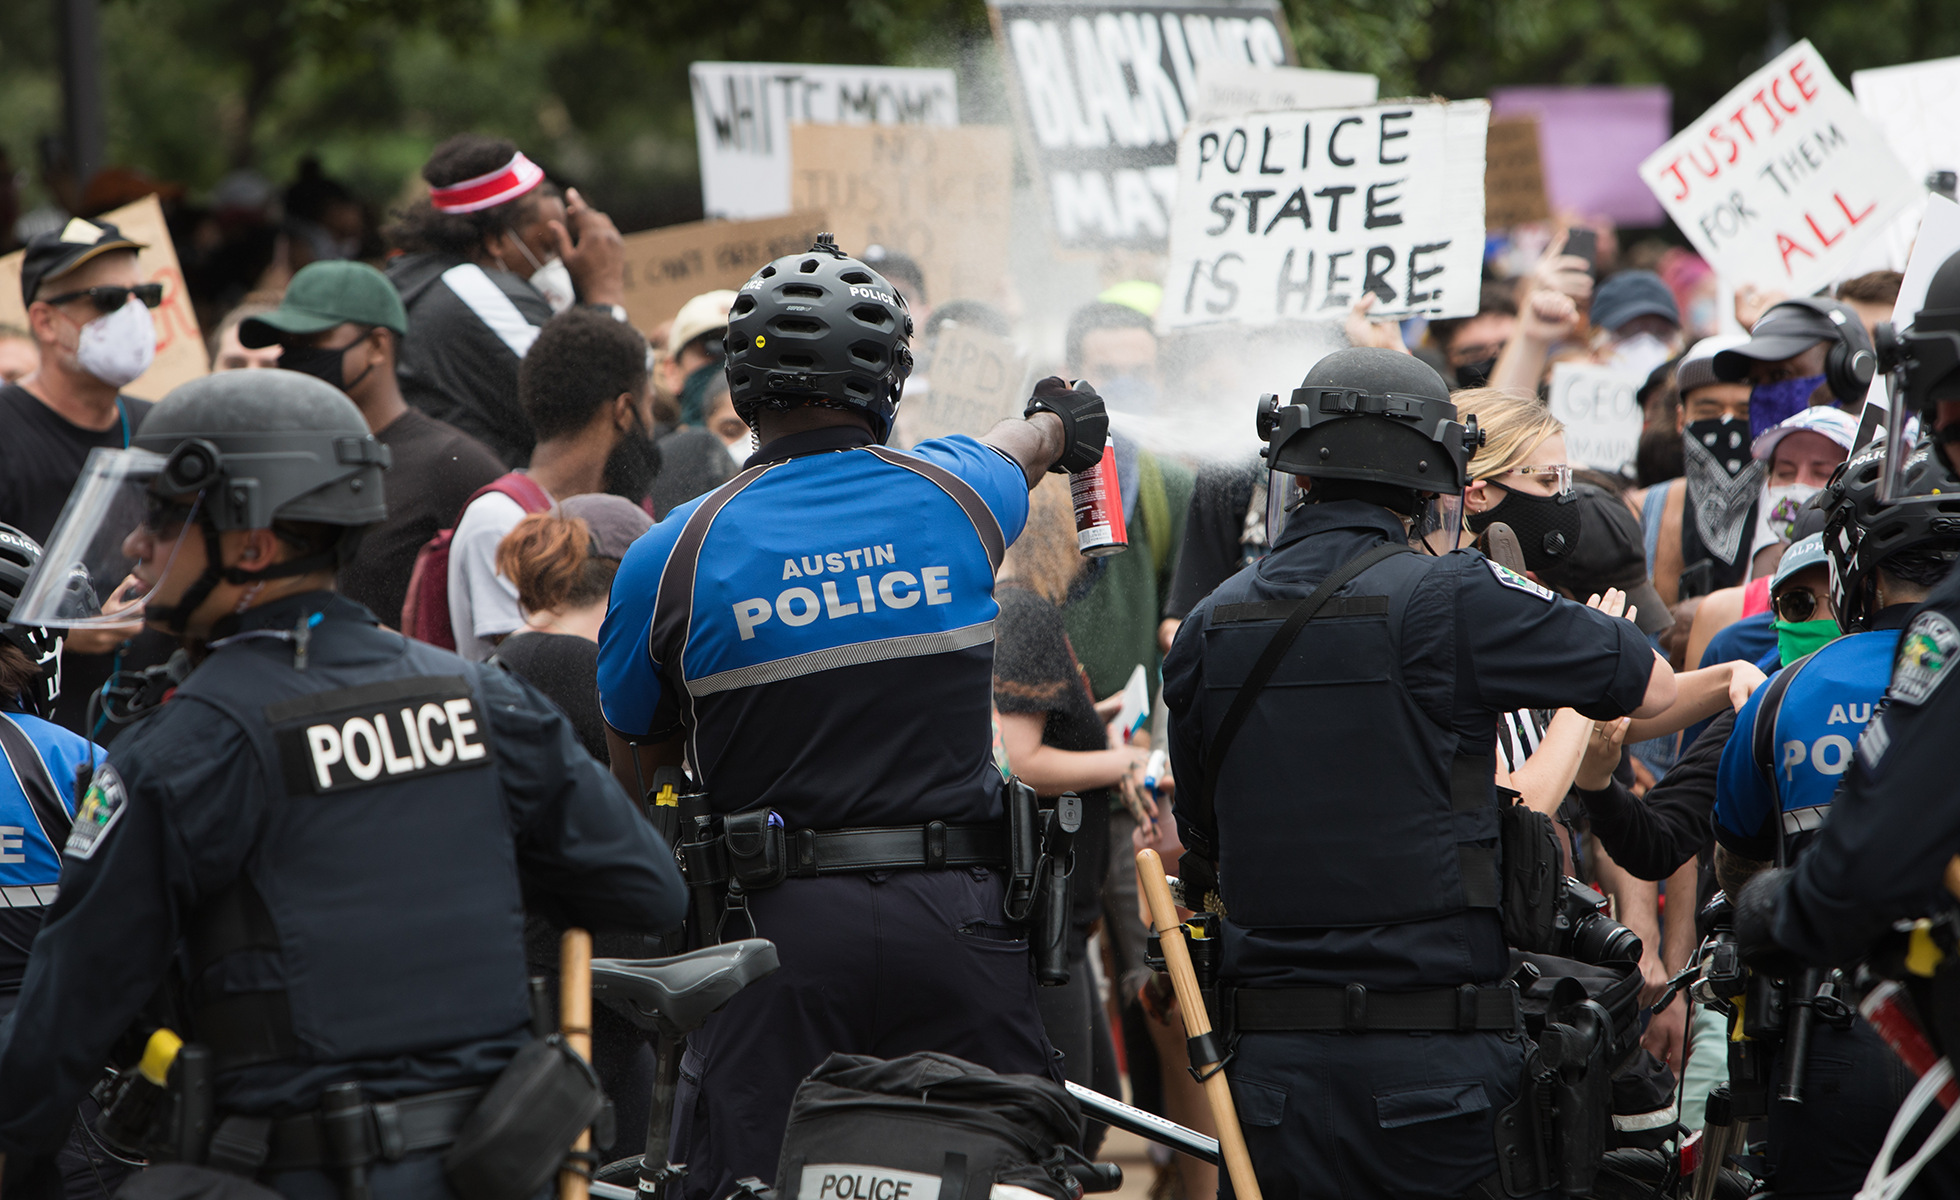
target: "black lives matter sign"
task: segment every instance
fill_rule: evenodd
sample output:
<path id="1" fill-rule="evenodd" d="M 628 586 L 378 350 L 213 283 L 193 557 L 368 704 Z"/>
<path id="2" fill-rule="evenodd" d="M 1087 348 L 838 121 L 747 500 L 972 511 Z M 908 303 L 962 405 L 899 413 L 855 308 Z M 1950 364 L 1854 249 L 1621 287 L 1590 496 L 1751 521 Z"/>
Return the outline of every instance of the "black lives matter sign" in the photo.
<path id="1" fill-rule="evenodd" d="M 1293 62 L 1291 42 L 1276 4 L 1223 7 L 996 2 L 990 6 L 1010 74 L 1016 114 L 1049 203 L 1053 231 L 1061 246 L 1078 249 L 1127 247 L 1163 249 L 1174 199 L 1177 144 L 1198 97 L 1198 67 L 1209 63 L 1253 69 Z"/>
<path id="2" fill-rule="evenodd" d="M 1484 241 L 1484 152 L 1489 106 L 1482 102 L 1408 102 L 1356 108 L 1256 114 L 1191 124 L 1180 142 L 1166 294 L 1157 319 L 1167 329 L 1226 322 L 1264 326 L 1281 320 L 1340 317 L 1365 291 L 1376 294 L 1375 315 L 1466 316 L 1476 312 Z"/>

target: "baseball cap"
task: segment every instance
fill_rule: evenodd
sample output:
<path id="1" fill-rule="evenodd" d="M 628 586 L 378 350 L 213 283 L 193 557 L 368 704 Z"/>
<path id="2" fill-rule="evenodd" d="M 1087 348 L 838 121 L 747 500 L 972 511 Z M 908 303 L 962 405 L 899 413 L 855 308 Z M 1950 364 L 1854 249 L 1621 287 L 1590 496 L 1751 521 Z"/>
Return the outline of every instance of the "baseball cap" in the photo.
<path id="1" fill-rule="evenodd" d="M 1805 409 L 1757 436 L 1752 446 L 1752 453 L 1756 459 L 1766 461 L 1773 456 L 1776 446 L 1786 437 L 1795 432 L 1808 431 L 1826 436 L 1849 452 L 1853 449 L 1859 422 L 1844 411 L 1828 406 L 1818 406 Z"/>
<path id="2" fill-rule="evenodd" d="M 1772 594 L 1789 577 L 1809 567 L 1825 564 L 1827 560 L 1823 535 L 1820 531 L 1801 538 L 1791 543 L 1785 550 L 1772 577 L 1770 587 Z"/>
<path id="3" fill-rule="evenodd" d="M 1676 369 L 1676 386 L 1678 393 L 1684 397 L 1692 390 L 1724 381 L 1715 372 L 1714 359 L 1718 354 L 1747 344 L 1751 340 L 1748 334 L 1717 335 L 1701 339 L 1683 355 Z"/>
<path id="4" fill-rule="evenodd" d="M 285 335 L 318 333 L 345 323 L 389 328 L 399 336 L 406 336 L 408 328 L 407 314 L 397 289 L 379 270 L 360 262 L 338 260 L 310 263 L 294 275 L 277 310 L 242 320 L 237 328 L 241 345 L 253 349 L 274 345 Z"/>
<path id="5" fill-rule="evenodd" d="M 1752 363 L 1782 361 L 1796 356 L 1821 341 L 1834 342 L 1839 338 L 1840 322 L 1804 302 L 1786 301 L 1770 307 L 1756 323 L 1747 343 L 1723 351 L 1716 356 L 1714 365 L 1717 378 L 1726 381 L 1738 381 L 1746 378 Z M 1837 302 L 1823 302 L 1857 330 L 1857 341 L 1865 341 L 1862 323 L 1854 311 Z"/>
<path id="6" fill-rule="evenodd" d="M 1673 294 L 1658 274 L 1652 271 L 1635 269 L 1617 272 L 1601 282 L 1595 292 L 1590 306 L 1590 319 L 1593 326 L 1614 331 L 1639 316 L 1660 316 L 1678 327 L 1681 323 L 1678 308 Z"/>
<path id="7" fill-rule="evenodd" d="M 591 530 L 593 542 L 590 552 L 593 556 L 621 560 L 632 544 L 652 526 L 653 520 L 643 509 L 622 497 L 606 493 L 588 493 L 567 498 L 559 506 L 559 513 L 562 517 L 583 519 Z"/>
<path id="8" fill-rule="evenodd" d="M 119 250 L 140 251 L 148 247 L 125 236 L 115 225 L 105 222 L 94 222 L 79 217 L 70 219 L 62 229 L 37 235 L 29 240 L 25 249 L 21 273 L 23 305 L 31 305 L 43 283 L 57 279 L 104 253 Z"/>
<path id="9" fill-rule="evenodd" d="M 1656 634 L 1673 626 L 1674 618 L 1649 579 L 1641 527 L 1625 503 L 1613 494 L 1591 485 L 1579 484 L 1573 488 L 1580 517 L 1578 539 L 1571 553 L 1535 573 L 1540 581 L 1582 598 L 1612 587 L 1625 592 L 1629 606 L 1636 606 L 1635 623 L 1643 633 Z"/>
<path id="10" fill-rule="evenodd" d="M 737 296 L 736 291 L 724 289 L 700 294 L 690 299 L 680 309 L 669 329 L 665 353 L 671 358 L 678 355 L 681 349 L 704 334 L 726 329 L 730 310 Z"/>

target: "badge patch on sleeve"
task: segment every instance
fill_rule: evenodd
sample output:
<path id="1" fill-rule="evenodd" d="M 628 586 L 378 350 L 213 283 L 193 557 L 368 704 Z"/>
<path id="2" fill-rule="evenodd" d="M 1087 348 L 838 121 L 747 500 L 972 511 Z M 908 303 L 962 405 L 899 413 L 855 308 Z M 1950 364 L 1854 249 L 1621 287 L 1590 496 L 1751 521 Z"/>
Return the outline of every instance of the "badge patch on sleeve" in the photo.
<path id="1" fill-rule="evenodd" d="M 1911 624 L 1900 640 L 1888 697 L 1900 703 L 1917 706 L 1923 704 L 1951 671 L 1960 652 L 1960 630 L 1943 614 L 1928 610 L 1920 614 Z"/>
<path id="2" fill-rule="evenodd" d="M 1512 571 L 1493 560 L 1486 558 L 1486 563 L 1499 584 L 1537 596 L 1549 602 L 1558 598 L 1552 591 L 1522 575 Z"/>
<path id="3" fill-rule="evenodd" d="M 83 860 L 90 859 L 122 815 L 127 805 L 126 787 L 113 766 L 105 765 L 96 771 L 74 817 L 71 831 L 63 851 L 64 855 Z"/>

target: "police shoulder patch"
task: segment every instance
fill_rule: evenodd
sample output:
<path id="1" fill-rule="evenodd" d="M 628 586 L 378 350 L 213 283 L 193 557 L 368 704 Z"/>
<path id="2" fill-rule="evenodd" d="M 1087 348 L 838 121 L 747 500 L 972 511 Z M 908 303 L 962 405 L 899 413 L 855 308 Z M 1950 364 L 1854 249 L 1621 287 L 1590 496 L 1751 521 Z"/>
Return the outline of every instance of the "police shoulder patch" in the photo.
<path id="1" fill-rule="evenodd" d="M 105 764 L 94 772 L 92 780 L 74 816 L 71 831 L 63 850 L 64 855 L 83 860 L 90 859 L 127 808 L 127 791 L 115 768 Z"/>
<path id="2" fill-rule="evenodd" d="M 1486 558 L 1485 562 L 1498 583 L 1504 586 L 1535 595 L 1549 602 L 1557 598 L 1553 592 L 1541 585 L 1503 566 L 1494 560 Z"/>
<path id="3" fill-rule="evenodd" d="M 1887 696 L 1896 702 L 1915 706 L 1923 704 L 1951 671 L 1960 652 L 1960 631 L 1948 617 L 1936 611 L 1926 611 L 1917 616 L 1902 636 L 1895 659 L 1893 676 Z"/>

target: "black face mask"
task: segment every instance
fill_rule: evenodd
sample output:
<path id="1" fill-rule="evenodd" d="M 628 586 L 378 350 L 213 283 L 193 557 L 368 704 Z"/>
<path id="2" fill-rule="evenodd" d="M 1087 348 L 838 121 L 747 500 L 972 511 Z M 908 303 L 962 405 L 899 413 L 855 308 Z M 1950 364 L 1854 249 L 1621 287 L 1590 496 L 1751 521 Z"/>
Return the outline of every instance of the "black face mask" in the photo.
<path id="1" fill-rule="evenodd" d="M 1458 386 L 1464 388 L 1478 388 L 1486 386 L 1497 360 L 1493 357 L 1488 359 L 1456 366 L 1454 371 Z"/>
<path id="2" fill-rule="evenodd" d="M 1753 460 L 1749 421 L 1727 417 L 1716 417 L 1686 423 L 1683 436 L 1698 443 L 1731 479 L 1740 475 Z"/>
<path id="3" fill-rule="evenodd" d="M 603 474 L 605 491 L 640 505 L 647 499 L 660 469 L 662 458 L 661 451 L 644 424 L 639 423 L 636 416 L 636 426 L 624 435 L 608 455 Z"/>
<path id="4" fill-rule="evenodd" d="M 326 348 L 285 345 L 276 363 L 279 368 L 303 373 L 320 379 L 344 393 L 361 384 L 373 368 L 372 362 L 352 382 L 344 378 L 344 355 L 371 335 L 372 330 L 354 343 L 338 348 Z"/>
<path id="5" fill-rule="evenodd" d="M 1541 496 L 1503 488 L 1504 496 L 1494 507 L 1468 516 L 1467 523 L 1472 532 L 1481 533 L 1493 523 L 1502 522 L 1510 526 L 1517 536 L 1527 567 L 1534 571 L 1543 571 L 1564 561 L 1577 547 L 1580 529 L 1580 513 L 1575 492 L 1554 496 Z"/>
<path id="6" fill-rule="evenodd" d="M 1681 436 L 1668 429 L 1645 430 L 1639 439 L 1635 464 L 1639 486 L 1646 487 L 1682 476 L 1684 472 L 1684 454 Z"/>

